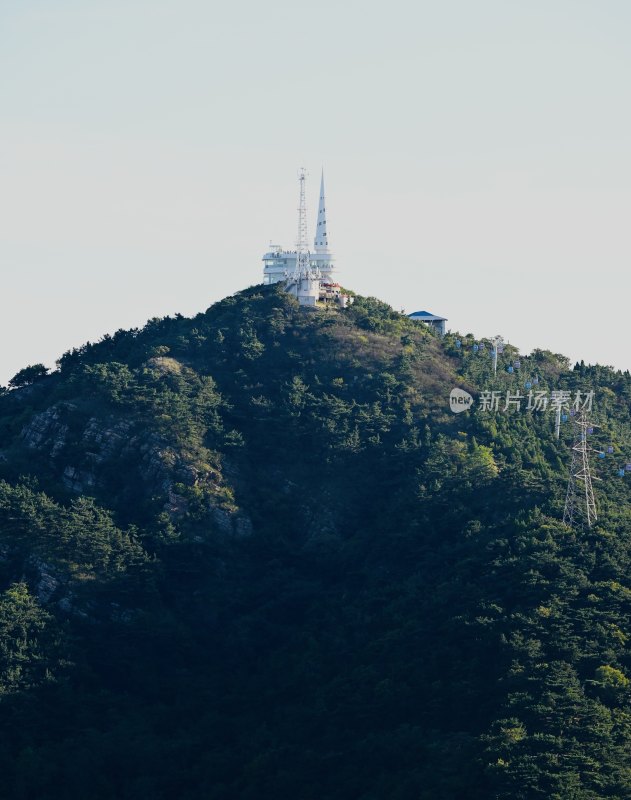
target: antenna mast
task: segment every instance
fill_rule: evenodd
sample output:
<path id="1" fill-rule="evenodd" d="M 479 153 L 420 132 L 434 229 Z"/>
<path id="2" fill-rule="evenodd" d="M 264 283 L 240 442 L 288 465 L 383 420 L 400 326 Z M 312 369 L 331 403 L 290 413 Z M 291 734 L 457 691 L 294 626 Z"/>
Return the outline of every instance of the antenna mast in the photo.
<path id="1" fill-rule="evenodd" d="M 301 279 L 311 277 L 312 271 L 310 261 L 310 255 L 308 247 L 307 221 L 306 198 L 305 186 L 306 182 L 306 172 L 305 168 L 301 168 L 298 173 L 300 192 L 298 229 L 298 233 L 295 272 L 293 278 L 296 282 Z"/>
<path id="2" fill-rule="evenodd" d="M 587 440 L 588 432 L 592 433 L 594 427 L 588 420 L 585 410 L 580 410 L 574 417 L 574 421 L 577 426 L 577 437 L 572 447 L 572 458 L 563 518 L 563 523 L 573 528 L 578 522 L 579 514 L 584 520 L 588 528 L 597 521 L 597 511 L 592 482 L 589 454 L 593 449 L 588 444 Z"/>

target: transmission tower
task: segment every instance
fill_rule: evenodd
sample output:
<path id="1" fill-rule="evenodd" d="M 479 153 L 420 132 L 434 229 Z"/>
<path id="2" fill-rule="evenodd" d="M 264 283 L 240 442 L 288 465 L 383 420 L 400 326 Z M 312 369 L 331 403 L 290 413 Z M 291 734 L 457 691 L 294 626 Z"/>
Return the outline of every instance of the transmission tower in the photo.
<path id="1" fill-rule="evenodd" d="M 320 277 L 316 274 L 319 270 L 311 268 L 310 255 L 308 244 L 307 221 L 306 198 L 305 186 L 306 184 L 306 170 L 301 168 L 298 174 L 300 191 L 298 231 L 295 272 L 291 279 L 297 283 L 300 279 Z"/>
<path id="2" fill-rule="evenodd" d="M 581 410 L 576 412 L 574 419 L 577 429 L 577 435 L 572 446 L 572 457 L 563 518 L 563 522 L 570 527 L 576 527 L 581 521 L 590 528 L 597 520 L 597 511 L 592 482 L 598 478 L 592 478 L 590 464 L 590 452 L 597 452 L 588 443 L 588 432 L 593 432 L 594 425 L 588 421 L 586 410 Z"/>
<path id="3" fill-rule="evenodd" d="M 493 346 L 492 355 L 493 359 L 493 363 L 494 375 L 498 374 L 497 373 L 498 354 L 504 351 L 504 341 L 502 336 L 497 335 L 491 339 Z"/>

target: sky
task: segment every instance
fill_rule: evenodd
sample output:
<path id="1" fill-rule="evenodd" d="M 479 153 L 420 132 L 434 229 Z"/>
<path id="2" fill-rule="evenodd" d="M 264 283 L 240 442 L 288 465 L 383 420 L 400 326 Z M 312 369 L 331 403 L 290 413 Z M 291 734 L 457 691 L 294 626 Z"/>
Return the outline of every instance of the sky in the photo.
<path id="1" fill-rule="evenodd" d="M 626 0 L 392 0 L 388 3 L 350 0 L 244 0 L 227 4 L 203 0 L 0 0 L 0 385 L 26 365 L 41 362 L 51 367 L 63 352 L 121 328 L 140 326 L 149 318 L 201 312 L 220 298 L 263 280 L 261 258 L 271 240 L 292 248 L 297 234 L 298 167 L 307 167 L 310 234 L 314 232 L 321 167 L 325 169 L 329 237 L 343 285 L 411 312 L 424 309 L 448 318 L 448 328 L 480 337 L 501 334 L 524 353 L 538 347 L 622 369 L 631 369 L 629 350 L 631 162 L 631 4 Z"/>

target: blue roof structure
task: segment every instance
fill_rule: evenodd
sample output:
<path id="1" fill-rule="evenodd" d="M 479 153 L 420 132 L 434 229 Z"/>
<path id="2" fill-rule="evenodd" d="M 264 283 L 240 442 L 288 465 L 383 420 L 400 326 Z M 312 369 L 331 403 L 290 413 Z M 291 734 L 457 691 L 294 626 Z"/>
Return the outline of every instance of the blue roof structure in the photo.
<path id="1" fill-rule="evenodd" d="M 435 315 L 427 311 L 417 311 L 407 315 L 411 318 L 420 318 L 426 321 L 447 321 L 447 318 Z"/>

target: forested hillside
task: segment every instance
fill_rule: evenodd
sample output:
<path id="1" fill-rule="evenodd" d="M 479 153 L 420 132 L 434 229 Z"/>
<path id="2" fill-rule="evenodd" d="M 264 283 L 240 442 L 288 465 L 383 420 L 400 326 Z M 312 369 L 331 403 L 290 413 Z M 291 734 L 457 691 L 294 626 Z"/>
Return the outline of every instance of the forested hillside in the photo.
<path id="1" fill-rule="evenodd" d="M 495 377 L 488 346 L 474 351 L 471 335 L 439 337 L 375 299 L 358 297 L 350 309 L 306 311 L 279 288 L 258 286 L 222 301 L 196 317 L 153 319 L 141 330 L 121 331 L 62 355 L 56 371 L 27 367 L 0 397 L 0 797 L 50 800 L 60 798 L 226 800 L 586 800 L 631 798 L 631 472 L 631 376 L 606 367 L 575 365 L 546 350 L 523 356 L 507 345 Z M 550 409 L 482 408 L 480 392 L 522 393 L 534 380 L 539 391 L 593 392 L 594 446 L 607 454 L 594 459 L 599 520 L 592 528 L 562 524 L 574 422 L 564 421 L 558 442 Z M 475 396 L 471 411 L 451 414 L 448 394 L 457 386 Z"/>

